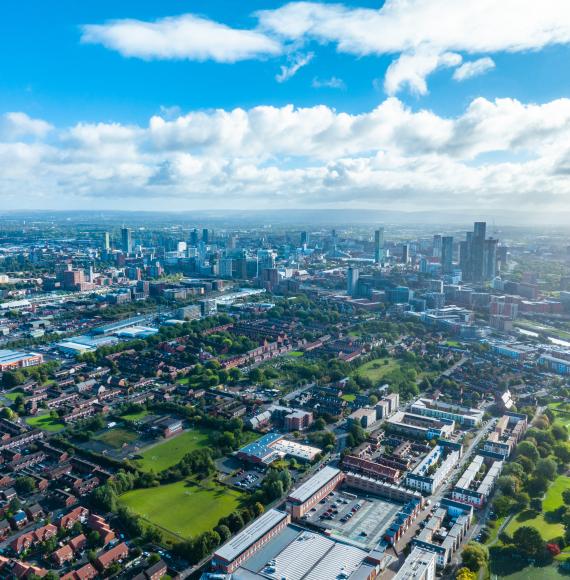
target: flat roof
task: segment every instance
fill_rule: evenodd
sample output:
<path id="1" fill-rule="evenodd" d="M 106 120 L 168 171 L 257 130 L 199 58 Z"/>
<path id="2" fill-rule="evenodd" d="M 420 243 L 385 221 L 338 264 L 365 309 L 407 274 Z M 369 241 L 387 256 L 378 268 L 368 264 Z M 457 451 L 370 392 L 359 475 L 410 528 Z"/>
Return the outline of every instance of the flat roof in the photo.
<path id="1" fill-rule="evenodd" d="M 398 580 L 418 578 L 427 577 L 427 572 L 430 568 L 435 570 L 435 553 L 418 547 L 415 547 L 407 558 L 402 566 L 394 578 L 394 580 Z"/>
<path id="2" fill-rule="evenodd" d="M 340 473 L 339 469 L 328 466 L 326 466 L 303 484 L 289 494 L 288 499 L 303 503 L 306 501 L 320 489 Z"/>
<path id="3" fill-rule="evenodd" d="M 275 509 L 271 509 L 265 513 L 215 552 L 214 557 L 220 558 L 228 562 L 232 562 L 242 553 L 282 521 L 289 516 L 287 513 Z"/>
<path id="4" fill-rule="evenodd" d="M 9 350 L 0 350 L 0 363 L 4 364 L 21 360 L 33 357 L 39 356 L 38 354 L 34 353 L 19 351 Z"/>

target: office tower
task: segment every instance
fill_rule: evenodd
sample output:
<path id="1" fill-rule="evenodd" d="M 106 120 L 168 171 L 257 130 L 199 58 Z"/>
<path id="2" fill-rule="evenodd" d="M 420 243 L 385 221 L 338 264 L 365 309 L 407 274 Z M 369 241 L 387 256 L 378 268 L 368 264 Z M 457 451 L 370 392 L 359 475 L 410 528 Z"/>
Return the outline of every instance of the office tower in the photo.
<path id="1" fill-rule="evenodd" d="M 481 282 L 484 278 L 485 244 L 486 230 L 486 222 L 475 222 L 472 241 L 471 260 L 471 279 L 475 282 Z"/>
<path id="2" fill-rule="evenodd" d="M 128 228 L 121 228 L 121 248 L 123 252 L 127 254 L 131 254 L 133 250 L 132 235 L 132 231 Z"/>
<path id="3" fill-rule="evenodd" d="M 357 268 L 349 267 L 347 270 L 347 294 L 351 296 L 355 296 L 357 292 L 358 281 L 359 277 L 359 271 Z"/>
<path id="4" fill-rule="evenodd" d="M 209 242 L 209 232 L 207 228 L 204 228 L 202 232 L 202 241 L 205 243 L 203 244 L 208 244 Z"/>
<path id="5" fill-rule="evenodd" d="M 440 234 L 436 234 L 433 238 L 433 242 L 432 257 L 437 258 L 441 258 L 442 256 L 442 237 Z"/>
<path id="6" fill-rule="evenodd" d="M 497 260 L 499 264 L 499 269 L 503 269 L 508 263 L 508 252 L 509 248 L 504 245 L 502 245 L 497 247 Z"/>
<path id="7" fill-rule="evenodd" d="M 178 253 L 182 253 L 186 252 L 187 248 L 187 243 L 184 241 L 178 241 L 176 245 L 176 250 Z"/>
<path id="8" fill-rule="evenodd" d="M 276 262 L 276 252 L 273 250 L 266 250 L 260 249 L 257 254 L 259 267 L 259 272 L 265 269 L 271 269 L 275 268 Z"/>
<path id="9" fill-rule="evenodd" d="M 248 275 L 247 274 L 247 260 L 245 256 L 240 257 L 240 258 L 233 260 L 233 277 L 239 279 L 247 279 Z"/>
<path id="10" fill-rule="evenodd" d="M 442 274 L 451 274 L 453 271 L 453 236 L 443 236 L 441 239 L 441 256 Z"/>
<path id="11" fill-rule="evenodd" d="M 403 244 L 402 249 L 402 263 L 407 264 L 409 261 L 410 257 L 409 244 Z"/>
<path id="12" fill-rule="evenodd" d="M 305 246 L 309 244 L 309 235 L 307 231 L 302 231 L 301 234 L 301 247 Z"/>
<path id="13" fill-rule="evenodd" d="M 219 276 L 223 278 L 231 278 L 233 274 L 233 263 L 234 261 L 230 258 L 221 258 L 219 261 Z"/>
<path id="14" fill-rule="evenodd" d="M 485 281 L 492 280 L 496 276 L 497 254 L 498 240 L 491 238 L 485 241 L 484 248 L 484 259 L 483 278 Z"/>
<path id="15" fill-rule="evenodd" d="M 195 229 L 190 232 L 190 245 L 195 246 L 197 246 L 199 239 L 198 231 L 199 230 Z"/>
<path id="16" fill-rule="evenodd" d="M 105 252 L 109 252 L 111 248 L 110 241 L 110 236 L 109 232 L 104 232 L 103 237 L 103 248 Z"/>
<path id="17" fill-rule="evenodd" d="M 374 252 L 374 260 L 377 265 L 381 262 L 383 256 L 384 240 L 384 228 L 380 228 L 375 231 L 375 236 L 374 243 L 375 241 Z"/>
<path id="18" fill-rule="evenodd" d="M 63 288 L 67 290 L 77 290 L 81 288 L 85 281 L 84 273 L 83 270 L 72 270 L 70 269 L 63 272 Z"/>

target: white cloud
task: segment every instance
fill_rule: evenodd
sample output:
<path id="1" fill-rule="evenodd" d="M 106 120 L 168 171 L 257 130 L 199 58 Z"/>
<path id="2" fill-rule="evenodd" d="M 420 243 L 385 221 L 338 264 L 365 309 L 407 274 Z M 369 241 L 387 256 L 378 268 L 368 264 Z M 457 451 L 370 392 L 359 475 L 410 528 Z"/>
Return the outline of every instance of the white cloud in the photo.
<path id="1" fill-rule="evenodd" d="M 292 2 L 277 9 L 257 12 L 262 30 L 285 41 L 301 41 L 312 40 L 336 45 L 338 51 L 358 56 L 369 55 L 400 55 L 391 74 L 407 72 L 404 83 L 387 82 L 391 86 L 401 87 L 405 83 L 421 94 L 425 93 L 425 77 L 438 67 L 428 66 L 426 55 L 432 55 L 432 59 L 450 53 L 462 53 L 473 54 L 538 50 L 550 45 L 570 43 L 570 3 L 566 0 L 544 0 L 538 9 L 535 0 L 387 0 L 380 9 L 348 7 L 342 4 L 327 4 L 315 2 Z"/>
<path id="2" fill-rule="evenodd" d="M 560 99 L 540 105 L 522 103 L 513 99 L 476 99 L 458 116 L 446 119 L 428 110 L 409 108 L 393 96 L 363 114 L 348 114 L 323 105 L 306 108 L 261 106 L 248 109 L 197 111 L 171 118 L 154 115 L 144 127 L 117 123 L 82 123 L 69 127 L 55 128 L 30 142 L 17 142 L 0 133 L 0 197 L 4 209 L 21 207 L 23 198 L 28 206 L 86 207 L 91 206 L 132 208 L 131 197 L 136 196 L 138 206 L 149 202 L 154 208 L 223 207 L 261 208 L 275 206 L 361 207 L 423 210 L 432 209 L 435 203 L 450 210 L 481 207 L 532 209 L 537 207 L 554 212 L 566 210 L 570 193 L 570 99 Z"/>
<path id="3" fill-rule="evenodd" d="M 495 62 L 489 57 L 484 57 L 477 60 L 464 63 L 454 71 L 453 80 L 462 81 L 484 74 L 496 67 Z"/>
<path id="4" fill-rule="evenodd" d="M 410 54 L 403 54 L 395 61 L 390 65 L 386 73 L 384 87 L 387 94 L 394 95 L 407 85 L 412 92 L 419 95 L 425 95 L 428 91 L 426 77 L 438 69 L 458 66 L 462 62 L 462 58 L 459 54 L 446 52 L 442 54 L 419 52 Z"/>
<path id="5" fill-rule="evenodd" d="M 16 140 L 28 137 L 37 138 L 42 138 L 53 128 L 52 125 L 41 119 L 35 119 L 22 112 L 9 112 L 4 114 L 0 120 L 0 133 L 3 138 L 7 140 Z"/>
<path id="6" fill-rule="evenodd" d="M 280 68 L 280 73 L 277 74 L 275 78 L 277 82 L 282 83 L 290 79 L 303 67 L 309 64 L 314 57 L 314 53 L 312 52 L 305 54 L 297 54 L 292 57 L 289 65 L 282 65 Z"/>
<path id="7" fill-rule="evenodd" d="M 277 55 L 281 53 L 281 44 L 263 33 L 252 30 L 235 29 L 216 22 L 189 14 L 166 18 L 151 22 L 129 19 L 112 21 L 101 25 L 84 25 L 81 39 L 82 43 L 101 44 L 109 49 L 117 51 L 125 57 L 134 57 L 148 60 L 159 59 L 195 60 L 200 61 L 212 60 L 225 63 Z"/>
<path id="8" fill-rule="evenodd" d="M 312 85 L 313 88 L 328 88 L 344 90 L 346 89 L 346 84 L 342 79 L 335 76 L 329 78 L 321 79 L 317 77 L 313 78 Z"/>

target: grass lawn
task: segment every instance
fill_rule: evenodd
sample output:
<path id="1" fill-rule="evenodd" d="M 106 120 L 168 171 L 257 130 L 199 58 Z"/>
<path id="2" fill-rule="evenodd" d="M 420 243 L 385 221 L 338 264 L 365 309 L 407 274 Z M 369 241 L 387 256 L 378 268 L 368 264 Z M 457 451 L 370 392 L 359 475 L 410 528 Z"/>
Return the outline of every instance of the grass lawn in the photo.
<path id="1" fill-rule="evenodd" d="M 301 351 L 291 351 L 289 354 L 289 356 L 294 357 L 303 357 L 304 355 L 305 354 Z"/>
<path id="2" fill-rule="evenodd" d="M 511 536 L 519 527 L 526 526 L 531 526 L 538 530 L 545 541 L 548 541 L 560 536 L 564 535 L 564 528 L 561 523 L 549 522 L 545 518 L 544 512 L 550 512 L 555 510 L 562 505 L 562 491 L 570 486 L 570 478 L 565 476 L 559 476 L 550 486 L 543 502 L 543 513 L 538 513 L 531 510 L 525 510 L 512 519 L 505 531 Z"/>
<path id="3" fill-rule="evenodd" d="M 107 431 L 93 438 L 101 442 L 102 442 L 111 447 L 117 449 L 121 448 L 125 444 L 131 443 L 137 439 L 137 434 L 127 429 L 115 428 Z"/>
<path id="4" fill-rule="evenodd" d="M 20 395 L 23 395 L 24 393 L 22 390 L 18 389 L 15 390 L 9 393 L 4 393 L 3 396 L 13 402 L 14 402 L 16 398 Z"/>
<path id="5" fill-rule="evenodd" d="M 568 576 L 558 571 L 557 565 L 550 565 L 552 566 L 538 567 L 530 566 L 512 574 L 501 576 L 497 576 L 493 575 L 493 577 L 503 580 L 535 580 L 539 578 L 542 580 L 560 580 Z"/>
<path id="6" fill-rule="evenodd" d="M 242 493 L 228 489 L 215 483 L 205 483 L 198 485 L 188 481 L 182 481 L 175 483 L 152 488 L 134 490 L 126 493 L 120 497 L 120 502 L 139 514 L 147 521 L 162 529 L 184 538 L 194 537 L 213 528 L 221 518 L 230 514 L 239 507 Z"/>
<path id="7" fill-rule="evenodd" d="M 183 378 L 177 379 L 176 383 L 184 385 L 189 383 L 189 377 L 185 377 Z"/>
<path id="8" fill-rule="evenodd" d="M 52 432 L 57 432 L 63 429 L 66 426 L 57 418 L 52 418 L 49 414 L 38 415 L 33 417 L 29 417 L 25 419 L 26 423 L 34 428 L 38 428 L 44 430 Z"/>
<path id="9" fill-rule="evenodd" d="M 146 410 L 139 411 L 141 412 L 121 415 L 121 419 L 132 422 L 137 421 L 147 416 L 150 413 Z"/>
<path id="10" fill-rule="evenodd" d="M 452 340 L 448 340 L 445 344 L 449 347 L 456 348 L 460 348 L 461 346 L 461 345 L 458 341 Z"/>
<path id="11" fill-rule="evenodd" d="M 382 380 L 386 375 L 399 367 L 399 362 L 392 358 L 378 358 L 367 362 L 357 368 L 355 374 L 368 378 L 374 382 Z"/>
<path id="12" fill-rule="evenodd" d="M 136 461 L 137 465 L 142 469 L 147 471 L 154 470 L 156 473 L 162 471 L 174 465 L 180 461 L 184 455 L 194 450 L 207 446 L 209 437 L 209 432 L 196 429 L 190 429 L 182 434 L 155 445 L 140 453 L 141 458 Z"/>
<path id="13" fill-rule="evenodd" d="M 343 394 L 341 398 L 346 401 L 348 402 L 352 402 L 356 399 L 356 395 L 354 394 Z"/>

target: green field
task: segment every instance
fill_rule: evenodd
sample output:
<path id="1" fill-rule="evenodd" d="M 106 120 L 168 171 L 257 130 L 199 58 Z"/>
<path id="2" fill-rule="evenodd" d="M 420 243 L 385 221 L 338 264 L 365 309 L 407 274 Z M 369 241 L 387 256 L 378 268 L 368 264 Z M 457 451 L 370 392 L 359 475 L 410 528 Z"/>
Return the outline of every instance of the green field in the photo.
<path id="1" fill-rule="evenodd" d="M 525 510 L 512 519 L 505 531 L 511 536 L 519 527 L 526 526 L 531 526 L 538 530 L 545 541 L 549 541 L 557 537 L 564 535 L 564 526 L 560 523 L 553 523 L 547 522 L 543 513 L 539 513 L 529 510 Z M 563 504 L 561 495 L 563 490 L 570 486 L 570 478 L 566 476 L 560 476 L 550 485 L 543 502 L 543 512 L 547 512 L 554 511 Z"/>
<path id="2" fill-rule="evenodd" d="M 535 580 L 539 578 L 542 580 L 560 580 L 563 578 L 567 578 L 567 575 L 559 572 L 557 566 L 551 565 L 552 566 L 540 567 L 534 567 L 530 566 L 512 574 L 500 576 L 493 575 L 494 578 L 499 578 L 502 580 Z"/>
<path id="3" fill-rule="evenodd" d="M 156 473 L 162 471 L 176 464 L 188 453 L 194 450 L 207 446 L 209 437 L 209 432 L 205 430 L 200 430 L 193 428 L 173 438 L 153 446 L 140 453 L 141 459 L 137 459 L 136 463 L 142 469 L 147 471 L 154 470 Z"/>
<path id="4" fill-rule="evenodd" d="M 303 357 L 304 355 L 305 354 L 301 351 L 292 351 L 288 353 L 289 356 L 294 357 Z"/>
<path id="5" fill-rule="evenodd" d="M 25 419 L 26 423 L 31 426 L 31 427 L 53 432 L 57 432 L 63 429 L 66 426 L 57 418 L 52 418 L 49 414 L 38 415 L 33 417 L 29 417 Z"/>
<path id="6" fill-rule="evenodd" d="M 343 394 L 341 398 L 346 401 L 348 402 L 352 402 L 356 399 L 356 395 L 354 394 Z"/>
<path id="7" fill-rule="evenodd" d="M 20 389 L 16 389 L 9 393 L 4 393 L 3 396 L 7 399 L 13 402 L 14 402 L 17 397 L 21 395 L 24 395 L 24 392 Z"/>
<path id="8" fill-rule="evenodd" d="M 138 437 L 136 433 L 127 429 L 117 428 L 113 428 L 93 438 L 96 440 L 102 442 L 111 447 L 117 449 L 121 448 L 125 444 L 133 443 Z"/>
<path id="9" fill-rule="evenodd" d="M 194 537 L 213 528 L 221 518 L 230 514 L 239 507 L 242 493 L 228 489 L 215 483 L 207 483 L 198 485 L 188 481 L 181 481 L 175 483 L 152 488 L 132 490 L 120 497 L 120 502 L 139 514 L 148 522 L 170 533 L 183 538 Z"/>
<path id="10" fill-rule="evenodd" d="M 386 375 L 399 367 L 398 361 L 392 358 L 378 358 L 367 362 L 357 368 L 354 374 L 358 374 L 375 382 L 382 380 Z"/>
<path id="11" fill-rule="evenodd" d="M 150 413 L 146 410 L 144 410 L 137 413 L 133 413 L 121 415 L 121 419 L 131 422 L 137 421 L 146 417 Z"/>

